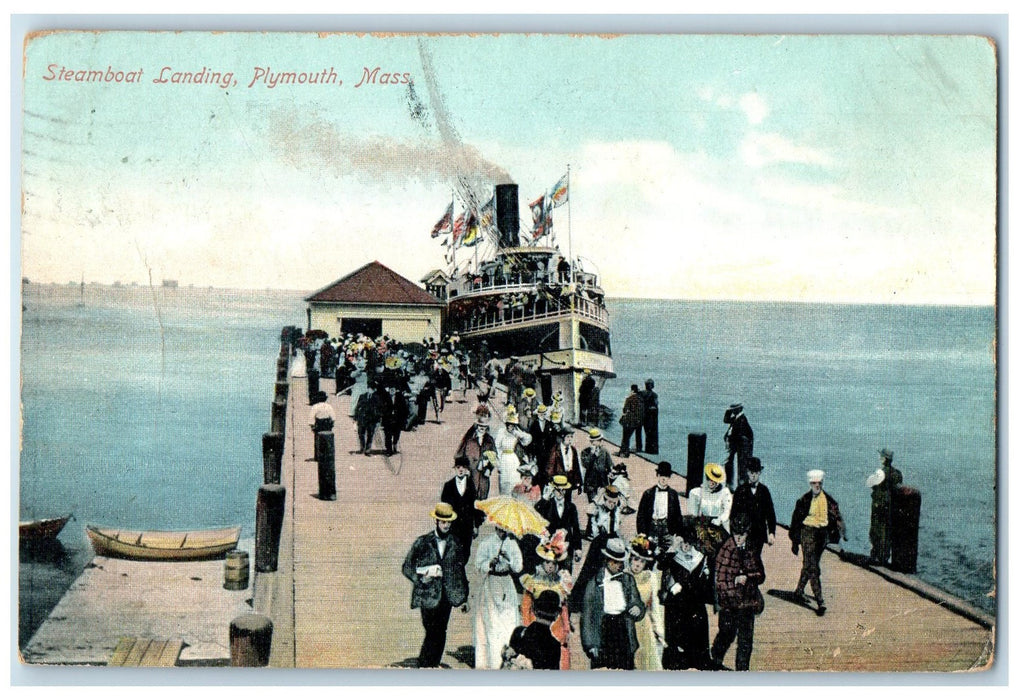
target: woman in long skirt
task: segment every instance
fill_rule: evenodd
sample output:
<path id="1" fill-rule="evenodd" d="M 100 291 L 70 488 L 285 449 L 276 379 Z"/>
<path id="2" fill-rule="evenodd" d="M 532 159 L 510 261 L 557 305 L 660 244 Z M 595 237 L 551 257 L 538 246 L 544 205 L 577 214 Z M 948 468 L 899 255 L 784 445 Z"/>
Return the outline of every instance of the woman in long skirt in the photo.
<path id="1" fill-rule="evenodd" d="M 631 541 L 629 566 L 636 582 L 639 594 L 646 607 L 647 612 L 643 618 L 635 623 L 638 648 L 634 657 L 634 669 L 639 670 L 662 670 L 662 650 L 664 638 L 663 610 L 659 598 L 661 571 L 651 569 L 655 558 L 654 547 L 646 536 L 640 534 Z"/>
<path id="2" fill-rule="evenodd" d="M 515 408 L 507 405 L 504 421 L 504 425 L 494 436 L 499 463 L 499 483 L 501 495 L 511 495 L 514 487 L 519 483 L 520 477 L 518 469 L 521 463 L 517 451 L 518 443 L 525 447 L 531 443 L 532 436 L 519 428 L 519 421 Z"/>
<path id="3" fill-rule="evenodd" d="M 663 568 L 660 594 L 664 612 L 664 647 L 662 665 L 665 670 L 678 670 L 691 668 L 704 670 L 712 668 L 709 651 L 709 629 L 706 602 L 712 594 L 712 583 L 705 556 L 693 546 L 696 541 L 692 533 L 685 536 L 677 535 L 674 539 L 674 551 L 670 549 L 668 558 L 663 564 Z"/>
<path id="4" fill-rule="evenodd" d="M 481 542 L 476 553 L 476 567 L 484 576 L 480 587 L 476 609 L 474 631 L 475 669 L 497 669 L 501 666 L 503 649 L 509 642 L 513 631 L 520 623 L 520 598 L 512 575 L 521 573 L 523 564 L 522 554 L 516 541 L 503 529 L 496 527 L 496 531 Z"/>

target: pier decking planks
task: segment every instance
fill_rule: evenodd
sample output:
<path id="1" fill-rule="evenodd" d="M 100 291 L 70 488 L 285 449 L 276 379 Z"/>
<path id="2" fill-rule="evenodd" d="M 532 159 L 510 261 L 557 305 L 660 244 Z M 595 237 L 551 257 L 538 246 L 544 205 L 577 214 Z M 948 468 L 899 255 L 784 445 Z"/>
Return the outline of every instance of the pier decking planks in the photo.
<path id="1" fill-rule="evenodd" d="M 400 438 L 401 456 L 356 455 L 356 424 L 348 417 L 349 397 L 329 397 L 337 411 L 336 446 L 337 501 L 325 502 L 317 500 L 317 464 L 313 462 L 305 379 L 292 377 L 283 482 L 288 489 L 288 504 L 277 584 L 293 594 L 278 596 L 281 609 L 290 608 L 291 620 L 276 620 L 272 666 L 368 668 L 414 665 L 423 634 L 419 611 L 409 609 L 411 584 L 400 573 L 401 562 L 414 538 L 433 527 L 429 516 L 443 483 L 452 476 L 452 454 L 472 420 L 473 396 L 466 403 L 448 402 L 440 424 L 430 421 Z M 767 609 L 757 620 L 751 670 L 850 671 L 956 671 L 980 668 L 988 663 L 994 631 L 829 552 L 821 560 L 828 613 L 824 616 L 766 594 Z M 768 578 L 761 589 L 793 590 L 800 571 L 800 558 L 792 555 L 786 529 L 779 528 L 774 547 L 765 547 L 763 558 Z M 469 668 L 467 648 L 473 645 L 473 612 L 452 611 L 443 663 L 454 668 Z M 654 483 L 654 464 L 637 455 L 625 459 L 636 495 Z M 579 629 L 570 640 L 573 669 L 587 669 L 588 663 L 580 648 Z M 467 573 L 474 592 L 480 581 L 470 560 Z M 635 516 L 624 519 L 624 536 L 634 535 Z M 582 450 L 588 441 L 581 431 L 574 442 Z M 683 478 L 672 477 L 674 487 L 683 492 Z M 710 615 L 711 635 L 716 631 L 717 617 Z M 734 644 L 726 659 L 731 667 L 736 648 Z M 381 429 L 376 436 L 376 450 L 382 443 Z M 577 501 L 582 511 L 586 500 L 581 494 Z M 678 464 L 678 455 L 661 455 Z M 856 539 L 866 533 L 849 533 Z"/>

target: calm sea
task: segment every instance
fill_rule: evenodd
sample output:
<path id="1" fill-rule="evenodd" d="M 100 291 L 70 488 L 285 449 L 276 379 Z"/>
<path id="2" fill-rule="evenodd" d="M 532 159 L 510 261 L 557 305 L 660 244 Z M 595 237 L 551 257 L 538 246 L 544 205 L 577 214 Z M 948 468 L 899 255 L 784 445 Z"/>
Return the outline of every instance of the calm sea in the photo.
<path id="1" fill-rule="evenodd" d="M 661 403 L 661 456 L 685 472 L 687 433 L 708 433 L 708 459 L 722 460 L 723 409 L 734 400 L 744 403 L 781 521 L 787 522 L 795 499 L 806 490 L 804 471 L 819 466 L 828 472 L 827 486 L 847 514 L 851 551 L 868 552 L 869 492 L 863 481 L 876 466 L 879 447 L 893 449 L 906 482 L 923 492 L 919 575 L 989 611 L 994 609 L 995 503 L 994 311 L 990 308 L 901 307 L 627 300 L 610 303 L 617 379 L 606 385 L 601 399 L 618 412 L 629 385 L 653 376 Z M 21 459 L 20 520 L 75 513 L 54 550 L 21 553 L 19 635 L 23 646 L 92 556 L 82 528 L 85 522 L 153 529 L 184 529 L 244 524 L 243 538 L 253 537 L 254 499 L 261 480 L 261 434 L 267 430 L 280 328 L 306 324 L 300 292 L 88 286 L 27 285 L 24 291 L 22 354 L 23 448 Z M 618 425 L 608 435 L 618 441 Z"/>

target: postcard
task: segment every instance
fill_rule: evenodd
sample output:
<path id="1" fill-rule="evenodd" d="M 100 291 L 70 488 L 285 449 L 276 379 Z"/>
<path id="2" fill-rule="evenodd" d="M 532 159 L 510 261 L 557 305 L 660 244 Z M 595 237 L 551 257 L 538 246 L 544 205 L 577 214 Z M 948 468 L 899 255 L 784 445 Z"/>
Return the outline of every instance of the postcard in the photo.
<path id="1" fill-rule="evenodd" d="M 24 44 L 20 137 L 21 379 L 18 648 L 23 665 L 270 668 L 425 669 L 492 682 L 515 669 L 656 671 L 655 682 L 680 682 L 668 673 L 808 671 L 985 673 L 997 664 L 997 45 L 979 35 L 639 34 L 52 31 L 31 33 Z"/>

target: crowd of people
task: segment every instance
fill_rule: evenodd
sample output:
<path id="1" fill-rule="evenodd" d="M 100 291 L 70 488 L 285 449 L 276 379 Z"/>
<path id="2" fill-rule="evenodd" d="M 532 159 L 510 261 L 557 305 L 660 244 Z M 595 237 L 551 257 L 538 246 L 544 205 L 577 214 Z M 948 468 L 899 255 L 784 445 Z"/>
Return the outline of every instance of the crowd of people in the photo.
<path id="1" fill-rule="evenodd" d="M 389 340 L 350 336 L 337 343 L 323 339 L 306 345 L 304 362 L 336 377 L 336 394 L 349 392 L 362 454 L 371 454 L 374 431 L 382 425 L 387 455 L 399 451 L 399 434 L 423 424 L 430 405 L 438 422 L 446 402 L 458 391 L 463 402 L 471 391 L 477 401 L 472 423 L 452 452 L 454 474 L 437 489 L 439 500 L 431 512 L 434 528 L 414 541 L 401 570 L 412 583 L 411 607 L 420 609 L 424 636 L 418 658 L 419 667 L 437 667 L 444 653 L 447 626 L 454 607 L 473 614 L 475 668 L 569 669 L 571 646 L 579 644 L 592 668 L 718 670 L 735 642 L 735 670 L 750 669 L 755 621 L 764 609 L 762 550 L 775 543 L 776 517 L 771 492 L 761 480 L 764 465 L 752 452 L 752 433 L 738 403 L 726 411 L 728 463 L 707 463 L 701 484 L 688 492 L 685 510 L 670 480 L 674 473 L 668 460 L 657 464 L 655 485 L 635 494 L 624 463 L 615 463 L 599 429 L 567 423 L 561 394 L 552 395 L 549 406 L 538 401 L 535 368 L 514 358 L 488 360 L 476 377 L 470 370 L 473 358 L 459 348 L 455 337 L 409 349 Z M 796 501 L 788 532 L 794 556 L 802 553 L 801 574 L 792 596 L 810 608 L 805 589 L 810 586 L 817 616 L 826 614 L 819 562 L 827 544 L 845 538 L 845 525 L 836 500 L 823 489 L 824 472 L 812 469 L 806 476 L 810 489 Z M 629 455 L 629 438 L 637 436 L 636 449 L 656 453 L 658 397 L 649 378 L 642 392 L 633 384 L 620 421 L 624 431 L 619 455 Z M 882 466 L 869 481 L 876 504 L 871 533 L 874 559 L 887 560 L 887 492 L 902 483 L 901 473 L 891 467 L 891 452 L 881 450 Z M 493 531 L 474 545 L 487 518 L 478 505 L 499 494 L 525 504 L 548 523 L 541 531 L 517 532 L 492 518 Z M 335 418 L 323 392 L 312 407 L 313 429 L 329 429 Z M 482 579 L 472 599 L 466 572 L 471 563 Z M 635 515 L 635 537 L 623 538 L 622 522 Z M 589 443 L 582 451 L 573 443 L 577 429 L 586 431 Z M 709 618 L 716 614 L 718 633 L 709 640 Z M 494 401 L 496 382 L 504 387 L 504 401 Z M 729 488 L 734 465 L 740 473 L 736 489 Z"/>
<path id="2" fill-rule="evenodd" d="M 473 422 L 453 454 L 455 475 L 440 487 L 434 529 L 414 543 L 402 568 L 413 584 L 412 607 L 420 607 L 425 634 L 417 661 L 421 667 L 437 666 L 451 609 L 465 602 L 458 585 L 471 562 L 481 578 L 473 603 L 475 668 L 568 669 L 571 647 L 579 643 L 592 668 L 721 670 L 729 648 L 736 642 L 735 670 L 749 670 L 755 619 L 765 608 L 760 586 L 766 578 L 760 552 L 775 542 L 776 517 L 769 489 L 760 481 L 763 468 L 758 458 L 747 458 L 747 480 L 731 492 L 723 464 L 706 464 L 703 484 L 690 492 L 684 514 L 679 492 L 669 484 L 674 472 L 666 460 L 657 465 L 655 485 L 635 495 L 623 464 L 614 464 L 599 428 L 586 428 L 590 444 L 580 452 L 573 443 L 576 429 L 524 388 L 516 402 L 510 395 L 501 411 L 490 397 L 476 406 Z M 819 616 L 825 612 L 818 563 L 825 544 L 845 535 L 837 501 L 823 490 L 823 472 L 809 472 L 810 489 L 798 502 L 790 534 L 794 552 L 803 551 L 803 573 L 795 593 L 806 604 L 805 585 L 811 585 Z M 474 546 L 485 518 L 478 502 L 505 495 L 531 506 L 547 523 L 541 531 L 520 533 L 490 517 L 494 530 Z M 623 538 L 621 523 L 634 515 L 637 537 Z M 440 560 L 454 540 L 459 559 L 444 565 Z M 717 614 L 718 634 L 709 640 L 709 617 Z M 435 606 L 426 605 L 425 589 L 439 591 Z"/>

